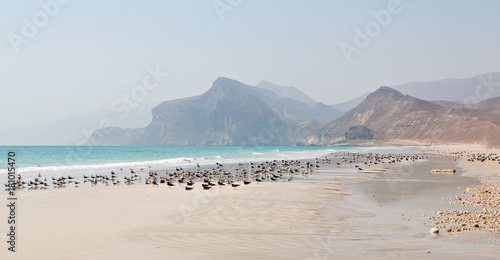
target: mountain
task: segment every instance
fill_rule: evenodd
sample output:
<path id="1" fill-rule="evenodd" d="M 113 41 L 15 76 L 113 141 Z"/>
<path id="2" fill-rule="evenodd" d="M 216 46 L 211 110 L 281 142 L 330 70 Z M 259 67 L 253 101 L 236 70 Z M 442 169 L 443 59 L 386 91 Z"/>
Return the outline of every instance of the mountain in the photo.
<path id="1" fill-rule="evenodd" d="M 323 123 L 328 123 L 340 116 L 343 112 L 319 102 L 306 103 L 289 97 L 284 97 L 271 90 L 263 88 L 257 86 L 255 87 L 251 87 L 265 104 L 277 113 L 286 118 L 298 123 L 313 120 Z M 308 98 L 308 97 L 297 89 L 290 87 L 279 87 L 277 88 L 294 89 L 299 93 Z M 262 80 L 259 84 L 262 86 L 264 81 L 268 86 L 277 86 Z M 298 94 L 294 96 L 301 97 Z"/>
<path id="2" fill-rule="evenodd" d="M 308 104 L 312 104 L 317 103 L 317 102 L 304 93 L 298 89 L 294 87 L 289 87 L 279 86 L 269 82 L 265 81 L 260 81 L 256 86 L 256 87 L 269 90 L 272 91 L 282 98 L 287 98 L 302 102 Z"/>
<path id="3" fill-rule="evenodd" d="M 447 79 L 429 82 L 415 82 L 392 86 L 391 87 L 396 90 L 414 97 L 426 100 L 442 100 L 468 104 L 476 103 L 486 99 L 500 96 L 500 72 L 495 72 L 462 79 Z"/>
<path id="4" fill-rule="evenodd" d="M 327 125 L 327 124 L 319 122 L 316 120 L 311 120 L 303 122 L 302 122 L 298 124 L 298 127 L 295 132 L 296 139 L 299 140 L 307 137 L 312 133 L 318 129 Z M 304 144 L 300 141 L 296 144 L 302 145 Z"/>
<path id="5" fill-rule="evenodd" d="M 345 141 L 346 136 L 350 135 L 354 126 L 362 126 L 358 132 L 362 132 L 366 134 L 373 134 L 373 140 L 386 141 L 408 140 L 437 143 L 469 143 L 478 142 L 500 144 L 500 138 L 500 116 L 473 109 L 447 107 L 431 102 L 405 95 L 389 87 L 382 87 L 372 93 L 360 104 L 304 140 L 305 145 L 332 144 Z"/>
<path id="6" fill-rule="evenodd" d="M 295 145 L 294 131 L 299 128 L 296 124 L 268 107 L 258 93 L 251 87 L 237 81 L 226 78 L 218 78 L 207 92 L 199 96 L 163 102 L 152 110 L 153 120 L 147 127 L 142 129 L 134 129 L 106 128 L 94 133 L 92 140 L 102 140 L 99 145 L 156 145 L 160 146 L 189 145 Z"/>
<path id="7" fill-rule="evenodd" d="M 446 108 L 467 108 L 467 106 L 463 104 L 456 103 L 451 101 L 441 100 L 434 100 L 430 102 L 432 102 Z"/>
<path id="8" fill-rule="evenodd" d="M 345 112 L 346 112 L 352 109 L 362 102 L 370 93 L 371 92 L 367 92 L 367 93 L 355 98 L 348 101 L 336 104 L 329 106 L 340 111 Z"/>
<path id="9" fill-rule="evenodd" d="M 392 88 L 404 94 L 425 100 L 458 103 L 454 107 L 459 107 L 458 104 L 474 104 L 487 99 L 500 96 L 500 72 L 495 72 L 462 79 L 447 79 L 428 82 L 415 82 L 389 86 Z M 342 103 L 331 105 L 331 107 L 344 112 L 348 111 L 358 105 L 367 97 L 369 93 L 365 93 L 359 97 L 353 99 Z M 442 103 L 446 106 L 453 105 L 450 103 L 446 104 Z"/>
<path id="10" fill-rule="evenodd" d="M 164 102 L 152 109 L 152 122 L 144 128 L 139 129 L 110 127 L 95 131 L 89 142 L 98 145 L 144 145 L 148 146 L 201 145 L 295 145 L 297 140 L 306 136 L 311 132 L 340 116 L 341 112 L 321 103 L 314 102 L 309 104 L 290 98 L 283 98 L 271 90 L 247 85 L 231 79 L 221 77 L 214 81 L 211 88 L 203 94 L 198 96 Z"/>
<path id="11" fill-rule="evenodd" d="M 320 102 L 309 104 L 290 98 L 281 98 L 275 93 L 273 91 L 256 87 L 250 87 L 257 93 L 255 93 L 263 103 L 275 111 L 275 112 L 288 119 L 298 123 L 312 120 L 316 120 L 323 123 L 328 123 L 340 116 L 343 113 Z"/>
<path id="12" fill-rule="evenodd" d="M 470 105 L 468 105 L 468 107 L 474 109 L 490 113 L 495 114 L 500 116 L 500 97 L 495 97 L 497 98 L 493 98 L 482 101 L 476 104 Z"/>
<path id="13" fill-rule="evenodd" d="M 152 121 L 144 128 L 127 128 L 111 127 L 95 130 L 88 142 L 98 145 L 154 145 L 163 146 L 186 145 L 242 145 L 329 145 L 350 142 L 354 143 L 369 139 L 378 142 L 415 141 L 429 143 L 471 143 L 476 142 L 494 144 L 500 144 L 500 117 L 498 113 L 499 98 L 489 99 L 474 105 L 458 104 L 447 100 L 427 101 L 404 94 L 392 88 L 382 87 L 370 94 L 357 106 L 338 117 L 332 108 L 321 103 L 308 104 L 294 99 L 281 97 L 273 91 L 244 84 L 228 78 L 217 78 L 209 90 L 201 95 L 177 100 L 165 101 L 152 109 Z"/>
<path id="14" fill-rule="evenodd" d="M 493 114 L 500 116 L 500 97 L 494 97 L 496 98 L 491 98 L 480 102 L 475 104 L 459 104 L 454 102 L 448 101 L 439 100 L 437 101 L 432 101 L 432 102 L 440 105 L 447 108 L 465 108 L 477 110 Z"/>

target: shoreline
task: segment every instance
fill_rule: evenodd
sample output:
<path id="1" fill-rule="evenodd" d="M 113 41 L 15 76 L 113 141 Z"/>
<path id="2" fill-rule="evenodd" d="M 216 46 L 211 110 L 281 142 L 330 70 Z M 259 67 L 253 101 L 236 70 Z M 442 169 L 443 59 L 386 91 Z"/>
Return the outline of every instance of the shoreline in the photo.
<path id="1" fill-rule="evenodd" d="M 393 176 L 407 177 L 398 173 L 398 169 L 411 169 L 422 166 L 409 163 L 391 167 L 382 172 L 356 172 L 349 168 L 332 168 L 337 173 L 332 177 L 329 169 L 322 167 L 303 182 L 268 182 L 239 187 L 235 190 L 229 187 L 219 188 L 204 191 L 199 187 L 190 193 L 179 187 L 169 188 L 164 186 L 132 185 L 72 188 L 18 193 L 19 201 L 19 252 L 11 254 L 4 248 L 0 249 L 0 255 L 15 259 L 94 259 L 98 257 L 110 259 L 136 259 L 140 257 L 151 259 L 197 259 L 201 258 L 210 259 L 316 259 L 345 257 L 362 258 L 361 252 L 369 252 L 370 258 L 426 257 L 431 244 L 428 228 L 422 225 L 416 235 L 422 237 L 415 240 L 401 224 L 385 226 L 371 222 L 374 213 L 353 208 L 351 200 L 356 193 L 350 188 L 354 184 L 382 180 L 388 185 L 394 182 Z M 473 248 L 465 248 L 469 254 L 492 257 L 499 249 L 476 253 Z M 459 254 L 433 250 L 433 256 L 459 256 Z M 447 245 L 449 238 L 444 236 L 438 245 Z M 7 214 L 4 206 L 0 211 L 0 217 Z M 0 194 L 0 199 L 5 200 L 7 194 Z M 387 214 L 382 211 L 371 211 L 377 214 Z M 383 210 L 391 208 L 381 204 Z M 361 217 L 365 220 L 359 222 L 355 219 Z M 388 247 L 383 241 L 393 245 Z M 0 226 L 4 232 L 4 223 Z"/>
<path id="2" fill-rule="evenodd" d="M 476 231 L 483 230 L 491 232 L 500 232 L 500 161 L 499 150 L 495 148 L 486 149 L 488 148 L 479 145 L 465 146 L 455 145 L 449 146 L 434 147 L 431 152 L 452 156 L 456 161 L 458 166 L 464 170 L 464 175 L 474 177 L 480 180 L 481 184 L 477 186 L 466 187 L 466 190 L 447 199 L 449 204 L 454 205 L 460 205 L 464 208 L 450 211 L 438 211 L 426 218 L 434 222 L 437 229 L 444 232 L 459 232 L 475 230 Z M 466 210 L 466 207 L 473 207 L 473 210 Z M 482 159 L 476 160 L 479 155 Z"/>
<path id="3" fill-rule="evenodd" d="M 80 170 L 74 168 L 74 166 L 64 166 L 68 169 L 62 172 L 58 171 L 52 172 L 38 171 L 38 176 L 32 173 L 25 177 L 26 173 L 22 171 L 22 167 L 17 169 L 17 174 L 21 174 L 26 183 L 19 191 L 24 192 L 24 191 L 52 189 L 60 188 L 75 187 L 74 182 L 79 182 L 78 188 L 86 187 L 91 185 L 82 177 L 87 176 L 97 175 L 110 177 L 110 172 L 114 171 L 117 175 L 118 180 L 123 184 L 123 177 L 129 177 L 135 175 L 142 177 L 138 184 L 144 184 L 144 180 L 147 176 L 148 171 L 163 172 L 167 170 L 170 172 L 178 168 L 190 170 L 196 170 L 196 165 L 200 165 L 202 170 L 209 170 L 214 168 L 218 161 L 224 163 L 224 165 L 229 166 L 230 170 L 234 170 L 240 162 L 246 167 L 251 162 L 256 163 L 260 163 L 268 161 L 295 160 L 312 162 L 316 160 L 310 157 L 294 157 L 285 160 L 281 154 L 280 157 L 264 158 L 248 158 L 235 161 L 231 158 L 228 162 L 227 159 L 215 160 L 212 162 L 195 162 L 187 161 L 183 163 L 168 164 L 162 165 L 148 165 L 147 162 L 141 162 L 142 167 L 135 167 L 135 164 L 130 165 L 124 164 L 119 166 L 111 167 L 107 164 L 101 165 L 93 165 L 92 169 Z M 357 151 L 347 150 L 333 151 L 326 149 L 315 151 L 316 152 L 321 151 L 321 155 L 315 154 L 317 159 L 326 155 L 335 154 L 341 154 L 347 152 L 353 152 L 368 153 Z M 72 180 L 62 187 L 56 187 L 53 179 L 68 178 L 71 176 Z M 48 185 L 31 186 L 26 184 L 37 179 L 48 184 Z M 400 151 L 392 151 L 393 154 L 402 152 Z M 4 193 L 8 190 L 4 189 L 0 194 Z M 134 175 L 129 171 L 134 169 Z M 105 185 L 114 185 L 109 182 Z M 386 153 L 389 151 L 383 151 L 379 153 Z M 407 147 L 416 150 L 414 147 Z"/>

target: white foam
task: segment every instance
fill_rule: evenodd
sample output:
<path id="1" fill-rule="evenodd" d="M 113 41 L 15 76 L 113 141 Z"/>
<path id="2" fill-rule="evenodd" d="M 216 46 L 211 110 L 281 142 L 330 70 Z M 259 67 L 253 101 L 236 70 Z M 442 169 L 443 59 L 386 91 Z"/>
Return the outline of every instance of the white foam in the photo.
<path id="1" fill-rule="evenodd" d="M 279 148 L 271 151 L 261 152 L 249 152 L 233 158 L 226 158 L 222 155 L 217 155 L 213 157 L 203 157 L 199 158 L 183 157 L 169 159 L 145 161 L 133 162 L 124 162 L 112 163 L 69 165 L 20 167 L 16 169 L 16 173 L 26 177 L 35 177 L 39 174 L 45 177 L 53 177 L 70 175 L 93 174 L 103 174 L 108 173 L 112 170 L 117 171 L 121 169 L 128 171 L 130 168 L 137 169 L 142 168 L 147 169 L 150 167 L 154 169 L 170 168 L 175 167 L 193 165 L 197 163 L 207 165 L 217 162 L 222 163 L 257 162 L 257 161 L 278 160 L 284 159 L 291 160 L 307 159 L 319 157 L 337 151 L 334 149 L 306 150 L 280 152 Z M 7 169 L 0 169 L 0 180 L 5 180 L 7 177 Z"/>

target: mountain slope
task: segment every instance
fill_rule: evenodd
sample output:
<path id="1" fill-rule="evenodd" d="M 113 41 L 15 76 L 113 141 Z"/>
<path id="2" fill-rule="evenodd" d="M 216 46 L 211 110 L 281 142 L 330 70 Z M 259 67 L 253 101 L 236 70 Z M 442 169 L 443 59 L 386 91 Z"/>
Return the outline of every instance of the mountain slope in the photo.
<path id="1" fill-rule="evenodd" d="M 369 92 L 366 93 L 358 97 L 352 99 L 348 101 L 332 105 L 329 106 L 340 111 L 345 112 L 346 112 L 354 108 L 358 105 L 364 100 L 366 99 L 366 97 L 371 93 Z"/>
<path id="2" fill-rule="evenodd" d="M 258 93 L 258 97 L 269 107 L 282 116 L 288 119 L 298 123 L 312 120 L 316 120 L 322 123 L 328 123 L 340 116 L 343 112 L 335 109 L 320 102 L 307 103 L 291 98 L 286 98 L 282 97 L 271 90 L 258 87 L 251 87 L 254 91 Z"/>
<path id="3" fill-rule="evenodd" d="M 495 97 L 497 98 L 493 98 L 482 101 L 476 104 L 470 105 L 468 105 L 468 107 L 474 109 L 490 113 L 500 116 L 500 97 Z"/>
<path id="4" fill-rule="evenodd" d="M 404 94 L 425 100 L 433 101 L 437 100 L 442 101 L 455 102 L 462 104 L 474 104 L 484 100 L 500 96 L 500 72 L 495 72 L 462 79 L 447 79 L 428 82 L 414 82 L 390 86 L 392 88 Z M 362 102 L 369 93 L 342 103 L 331 105 L 330 106 L 341 111 L 348 111 Z M 444 104 L 448 105 L 452 104 Z"/>
<path id="5" fill-rule="evenodd" d="M 307 95 L 298 89 L 294 87 L 289 87 L 279 86 L 269 82 L 261 80 L 256 86 L 256 87 L 269 90 L 272 91 L 282 98 L 288 98 L 292 99 L 308 104 L 312 104 L 317 103 L 317 102 Z"/>
<path id="6" fill-rule="evenodd" d="M 110 134 L 105 134 L 101 145 L 155 145 L 160 146 L 189 145 L 295 145 L 294 131 L 297 126 L 292 122 L 269 108 L 252 88 L 242 83 L 226 78 L 218 78 L 207 92 L 199 96 L 163 102 L 152 110 L 153 118 L 151 123 L 144 129 L 104 129 L 100 132 L 109 132 Z"/>
<path id="7" fill-rule="evenodd" d="M 375 140 L 388 141 L 394 141 L 399 139 L 443 143 L 451 142 L 460 143 L 485 142 L 492 143 L 500 143 L 500 137 L 496 133 L 500 132 L 500 117 L 491 114 L 476 110 L 460 108 L 446 108 L 438 104 L 409 96 L 387 87 L 382 87 L 372 93 L 360 104 L 318 131 L 317 133 L 306 138 L 305 144 L 330 144 L 344 140 L 345 133 L 353 126 L 364 126 L 371 130 Z"/>
<path id="8" fill-rule="evenodd" d="M 477 110 L 493 114 L 500 116 L 500 97 L 494 97 L 496 98 L 491 98 L 480 102 L 475 104 L 460 104 L 449 101 L 437 100 L 439 101 L 432 101 L 432 102 L 448 108 L 465 108 Z"/>
<path id="9" fill-rule="evenodd" d="M 462 79 L 447 79 L 428 82 L 415 82 L 391 86 L 394 89 L 417 98 L 428 100 L 442 100 L 468 104 L 475 103 L 487 99 L 500 96 L 500 72 L 495 72 Z"/>

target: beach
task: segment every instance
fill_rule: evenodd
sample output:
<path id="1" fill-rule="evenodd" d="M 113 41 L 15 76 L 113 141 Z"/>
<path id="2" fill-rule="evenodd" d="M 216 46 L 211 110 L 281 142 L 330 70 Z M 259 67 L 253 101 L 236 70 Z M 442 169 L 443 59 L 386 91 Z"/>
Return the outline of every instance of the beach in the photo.
<path id="1" fill-rule="evenodd" d="M 429 233 L 430 226 L 426 225 L 424 213 L 429 214 L 434 210 L 447 210 L 460 205 L 449 205 L 447 199 L 462 193 L 465 187 L 481 185 L 476 175 L 485 165 L 456 161 L 452 156 L 426 153 L 427 159 L 366 167 L 361 172 L 348 162 L 340 166 L 322 164 L 316 172 L 299 181 L 254 183 L 237 187 L 226 186 L 203 190 L 198 182 L 192 191 L 187 191 L 179 184 L 173 187 L 162 184 L 157 186 L 141 184 L 25 191 L 17 193 L 18 228 L 16 253 L 8 252 L 6 244 L 0 252 L 1 259 L 137 259 L 143 257 L 147 259 L 379 259 L 395 258 L 456 259 L 475 257 L 494 259 L 500 253 L 499 232 L 472 231 L 448 234 L 443 231 L 438 235 Z M 429 173 L 434 167 L 455 168 L 459 171 L 453 175 L 438 175 Z M 8 207 L 1 207 L 0 216 L 7 216 Z M 488 164 L 489 173 L 494 175 L 495 167 Z M 8 194 L 0 194 L 0 200 L 7 201 Z M 8 233 L 4 222 L 1 226 L 2 233 Z M 467 167 L 475 167 L 476 172 Z"/>
<path id="2" fill-rule="evenodd" d="M 245 259 L 288 259 L 310 255 L 315 241 L 307 239 L 323 230 L 338 226 L 340 222 L 332 217 L 325 219 L 322 204 L 340 199 L 343 195 L 342 189 L 333 183 L 329 184 L 264 183 L 244 187 L 237 191 L 230 188 L 215 188 L 211 191 L 188 192 L 179 188 L 153 187 L 144 185 L 74 189 L 28 192 L 19 194 L 19 247 L 15 254 L 2 249 L 2 255 L 14 259 L 137 259 L 143 257 L 150 259 L 228 259 L 232 258 Z M 323 190 L 320 201 L 314 191 Z M 328 185 L 335 185 L 336 188 L 327 189 Z M 2 207 L 1 215 L 6 213 Z"/>

